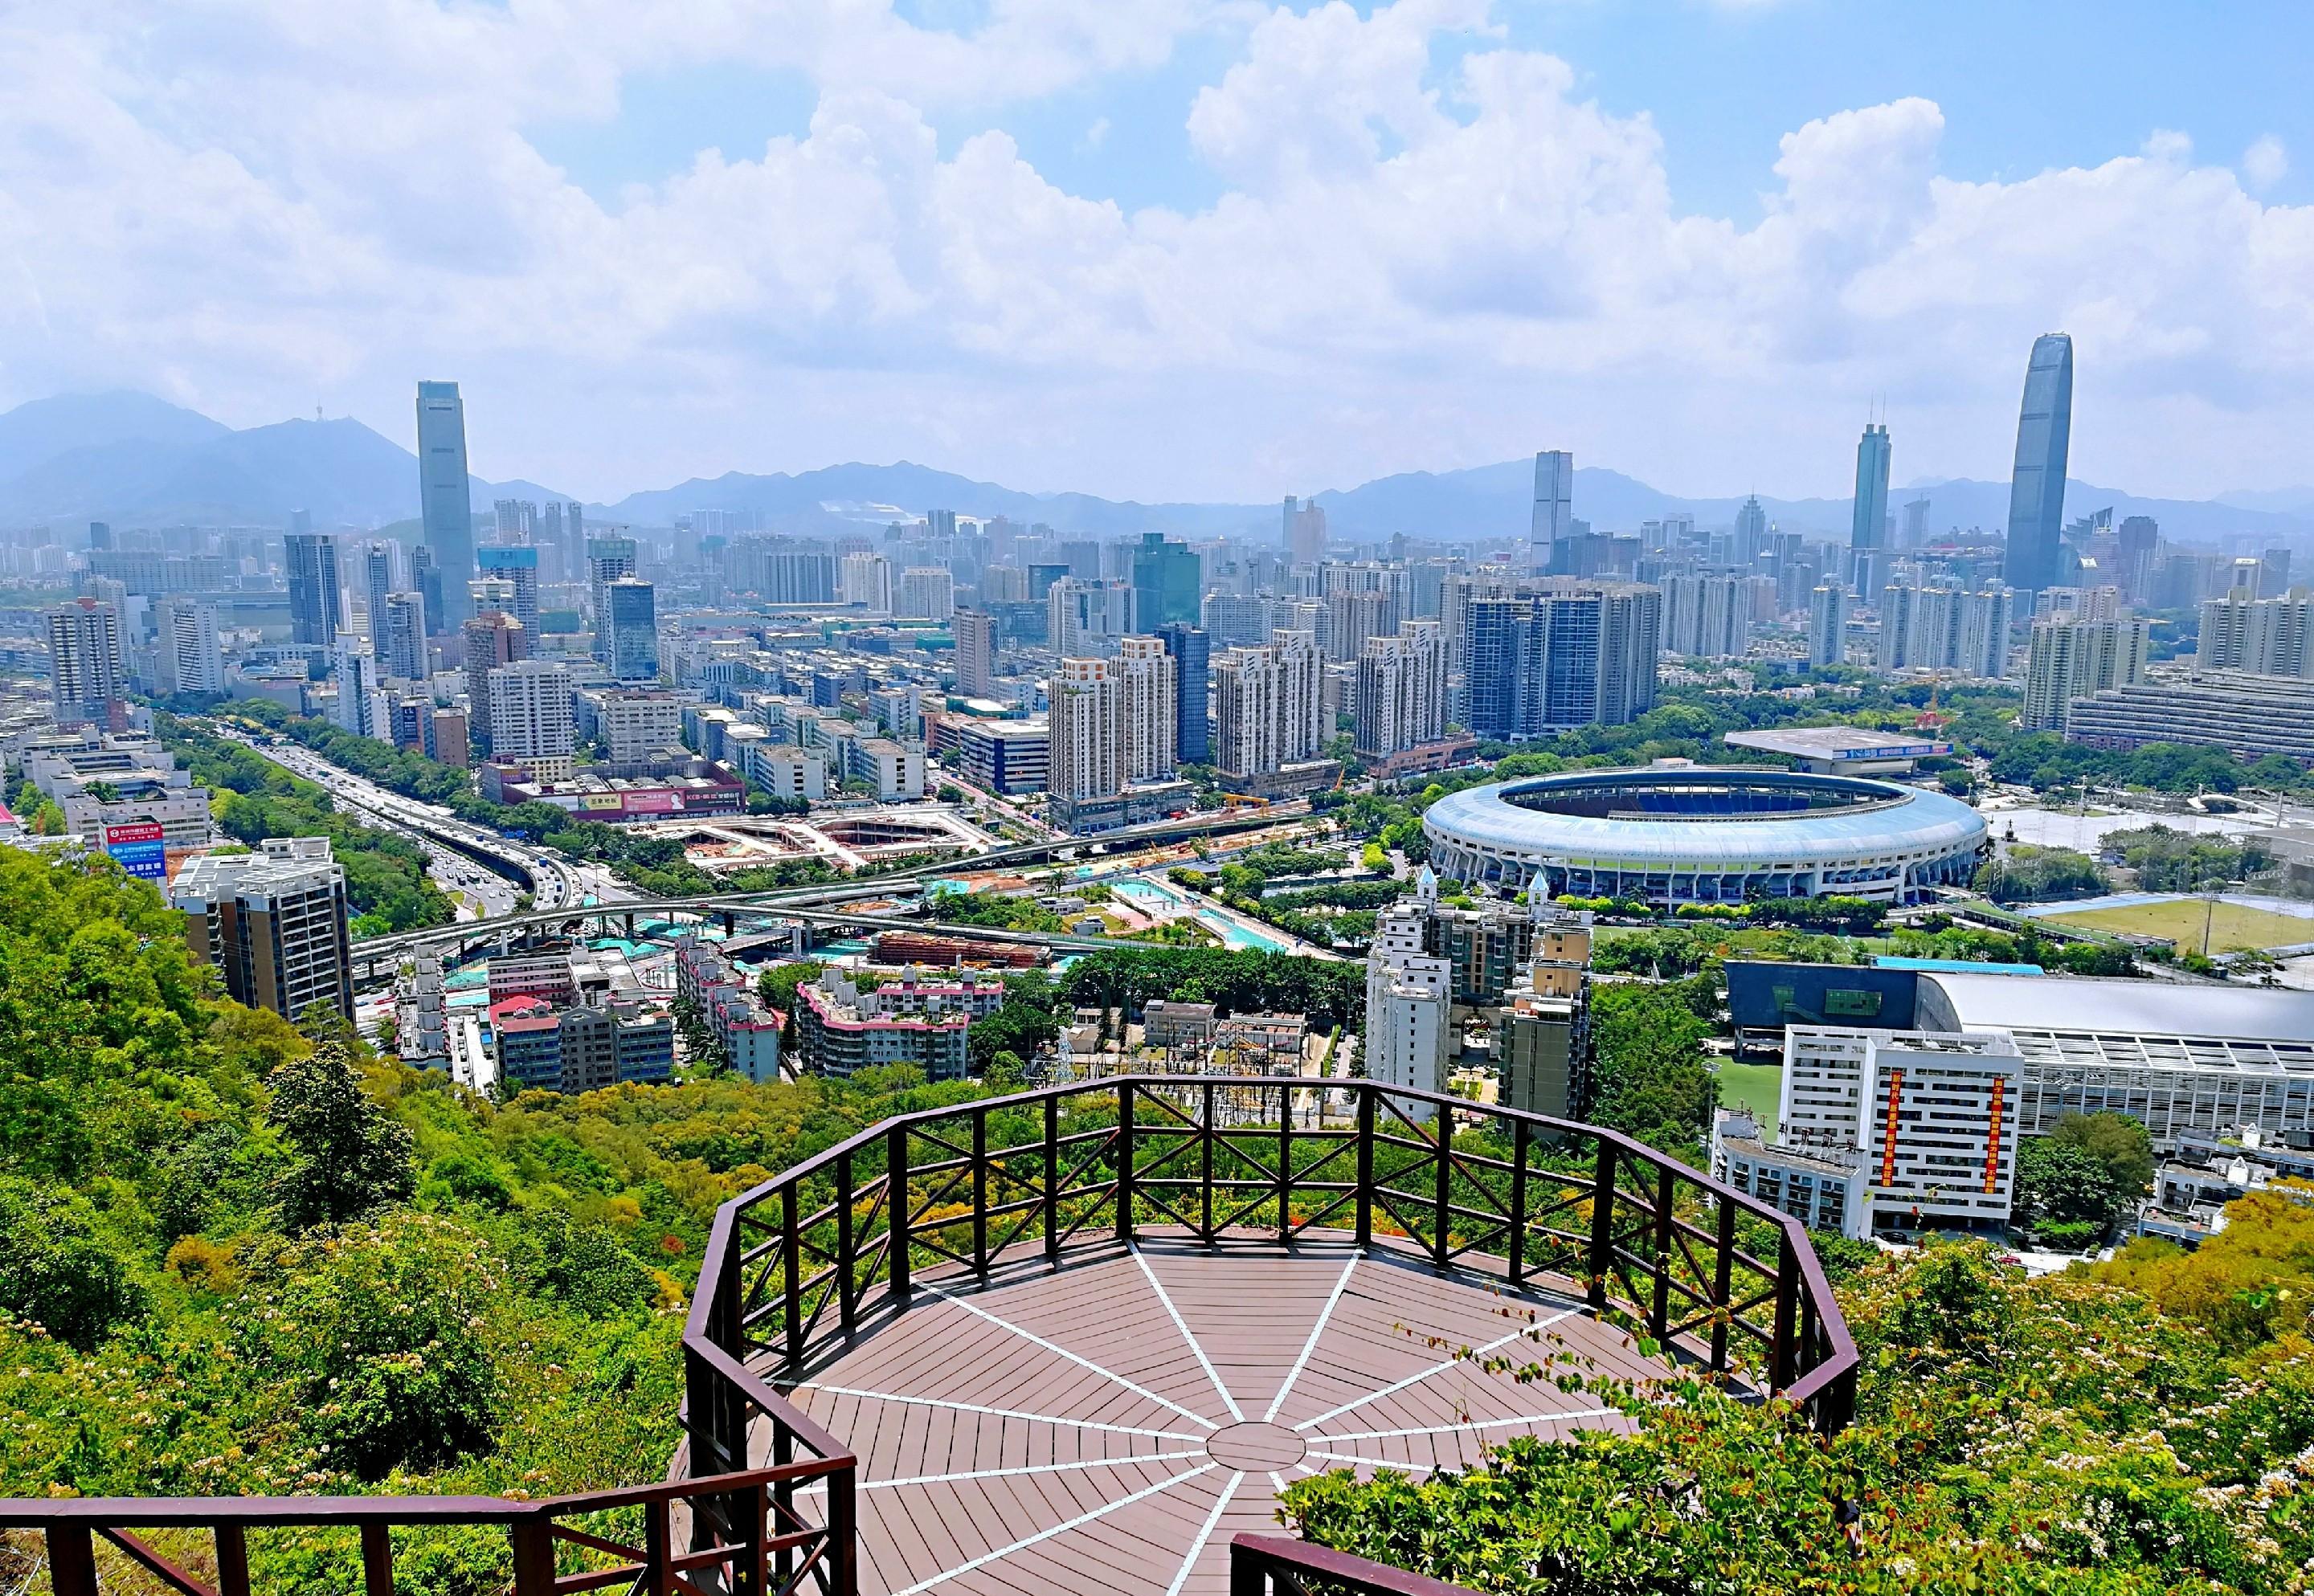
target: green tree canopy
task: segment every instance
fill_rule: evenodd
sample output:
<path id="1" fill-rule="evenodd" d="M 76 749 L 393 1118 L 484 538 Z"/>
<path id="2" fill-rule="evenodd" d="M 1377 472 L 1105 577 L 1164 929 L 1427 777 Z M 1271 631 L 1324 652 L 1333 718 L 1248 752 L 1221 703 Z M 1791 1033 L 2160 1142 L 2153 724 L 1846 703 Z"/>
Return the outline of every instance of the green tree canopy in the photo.
<path id="1" fill-rule="evenodd" d="M 411 1129 L 389 1117 L 367 1094 L 341 1045 L 327 1041 L 305 1056 L 285 1063 L 267 1080 L 272 1095 L 266 1115 L 292 1154 L 275 1183 L 274 1191 L 285 1224 L 296 1230 L 348 1221 L 411 1195 L 416 1184 Z"/>

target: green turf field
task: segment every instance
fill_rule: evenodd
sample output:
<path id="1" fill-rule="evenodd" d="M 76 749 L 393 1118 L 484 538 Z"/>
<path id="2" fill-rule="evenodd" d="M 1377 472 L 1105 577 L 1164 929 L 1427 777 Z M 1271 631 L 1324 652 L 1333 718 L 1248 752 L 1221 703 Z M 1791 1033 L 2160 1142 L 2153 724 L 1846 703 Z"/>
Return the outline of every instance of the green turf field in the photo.
<path id="1" fill-rule="evenodd" d="M 1777 1124 L 1780 1087 L 1780 1064 L 1751 1063 L 1722 1060 L 1717 1070 L 1723 1106 L 1750 1107 L 1764 1129 L 1771 1133 Z"/>
<path id="2" fill-rule="evenodd" d="M 2207 905 L 2201 898 L 2181 897 L 2161 902 L 2042 916 L 2043 921 L 2059 925 L 2172 939 L 2182 951 L 2200 951 Z M 2314 942 L 2314 921 L 2220 901 L 2211 917 L 2209 948 L 2212 953 L 2283 947 Z"/>

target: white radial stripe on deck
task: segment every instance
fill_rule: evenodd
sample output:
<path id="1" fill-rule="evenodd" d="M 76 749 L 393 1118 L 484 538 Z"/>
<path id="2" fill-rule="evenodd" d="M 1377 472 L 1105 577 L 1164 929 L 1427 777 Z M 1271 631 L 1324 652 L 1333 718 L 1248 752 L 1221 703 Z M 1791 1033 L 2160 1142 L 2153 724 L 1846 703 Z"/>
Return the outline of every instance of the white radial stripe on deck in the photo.
<path id="1" fill-rule="evenodd" d="M 914 1596 L 951 1579 L 1082 1526 L 1141 1500 L 1214 1470 L 1220 1465 L 1208 1462 L 1101 1505 L 1000 1548 L 974 1557 L 955 1567 L 896 1592 L 892 1596 Z"/>
<path id="2" fill-rule="evenodd" d="M 1350 1281 L 1352 1273 L 1359 1260 L 1354 1255 L 1345 1265 L 1329 1294 L 1322 1309 L 1284 1380 L 1262 1416 L 1265 1421 L 1273 1421 L 1307 1363 L 1321 1336 L 1330 1322 L 1335 1309 Z"/>
<path id="3" fill-rule="evenodd" d="M 1135 1247 L 1133 1256 L 1152 1289 L 1217 1392 L 1232 1420 L 1242 1422 L 1244 1415 L 1201 1345 L 1194 1335 L 1140 1248 Z"/>
<path id="4" fill-rule="evenodd" d="M 1148 1401 L 1175 1412 L 1209 1430 L 1216 1428 L 1215 1422 L 1073 1352 L 985 1310 L 963 1299 L 932 1287 L 925 1287 L 930 1292 L 1051 1353 L 1112 1381 Z"/>
<path id="5" fill-rule="evenodd" d="M 1394 1395 L 1426 1380 L 1466 1363 L 1469 1360 L 1458 1354 L 1410 1376 L 1294 1424 L 1294 1430 L 1304 1431 L 1378 1399 Z M 1472 1350 L 1471 1357 L 1482 1357 L 1516 1340 L 1567 1318 L 1574 1310 L 1562 1311 L 1551 1318 L 1521 1328 Z"/>
<path id="6" fill-rule="evenodd" d="M 1245 1477 L 1243 1472 L 1234 1472 L 1217 1498 L 1190 1546 L 1171 1583 L 1166 1592 L 1166 1596 L 1179 1596 L 1190 1577 L 1193 1568 L 1212 1537 L 1214 1530 Z"/>
<path id="7" fill-rule="evenodd" d="M 1338 1433 L 1321 1433 L 1311 1438 L 1320 1442 L 1347 1442 L 1418 1435 L 1447 1434 L 1513 1426 L 1540 1424 L 1563 1421 L 1621 1415 L 1622 1409 L 1604 1407 L 1557 1413 L 1547 1413 L 1443 1425 L 1420 1426 Z"/>
<path id="8" fill-rule="evenodd" d="M 863 1399 L 949 1409 L 986 1416 L 1020 1420 L 1074 1428 L 1169 1440 L 1202 1442 L 1204 1437 L 1196 1434 L 1132 1426 L 972 1404 L 949 1399 L 889 1393 L 832 1385 L 817 1385 L 807 1388 L 811 1391 Z"/>

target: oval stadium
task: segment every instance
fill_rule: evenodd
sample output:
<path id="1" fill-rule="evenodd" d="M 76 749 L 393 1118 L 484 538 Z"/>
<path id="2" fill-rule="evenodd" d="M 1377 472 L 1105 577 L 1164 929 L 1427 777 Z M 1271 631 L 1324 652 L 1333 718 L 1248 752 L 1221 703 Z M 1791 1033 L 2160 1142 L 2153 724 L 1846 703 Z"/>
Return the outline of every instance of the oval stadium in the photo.
<path id="1" fill-rule="evenodd" d="M 1891 782 L 1750 768 L 1662 767 L 1573 772 L 1489 784 L 1440 798 L 1423 817 L 1433 866 L 1440 876 L 1524 889 L 1539 882 L 1546 894 L 1641 898 L 1658 904 L 1740 903 L 1749 898 L 1847 895 L 1894 904 L 1917 902 L 1934 886 L 1966 884 L 1988 843 L 1988 827 L 1978 811 L 1948 796 Z"/>

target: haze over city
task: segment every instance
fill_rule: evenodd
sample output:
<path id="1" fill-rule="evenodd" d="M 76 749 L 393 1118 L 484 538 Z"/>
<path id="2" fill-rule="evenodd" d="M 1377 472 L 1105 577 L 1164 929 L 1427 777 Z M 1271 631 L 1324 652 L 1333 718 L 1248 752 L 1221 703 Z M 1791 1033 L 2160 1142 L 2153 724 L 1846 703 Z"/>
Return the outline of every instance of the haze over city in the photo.
<path id="1" fill-rule="evenodd" d="M 1896 438 L 1896 482 L 2003 475 L 2021 351 L 2041 331 L 2071 332 L 2085 371 L 2074 474 L 2142 495 L 2189 498 L 2301 485 L 2300 443 L 2314 427 L 2314 234 L 2303 207 L 2314 131 L 2290 70 L 2312 43 L 2301 9 L 1972 6 L 1864 11 L 1823 4 L 1542 5 L 1446 0 L 1275 8 L 1217 0 L 711 7 L 353 3 L 320 9 L 251 1 L 190 17 L 135 3 L 15 11 L 0 22 L 1 407 L 55 392 L 140 388 L 241 428 L 324 411 L 411 443 L 410 383 L 459 379 L 472 398 L 475 471 L 607 501 L 694 476 L 905 459 L 1029 490 L 1236 503 L 1512 459 L 1547 443 L 1682 496 L 1836 497 L 1846 486 L 1844 436 L 1884 413 Z"/>

